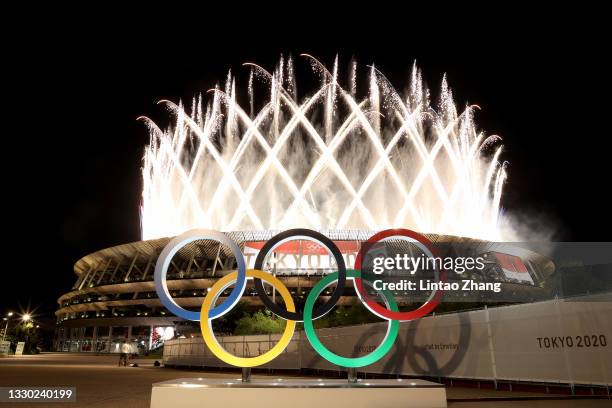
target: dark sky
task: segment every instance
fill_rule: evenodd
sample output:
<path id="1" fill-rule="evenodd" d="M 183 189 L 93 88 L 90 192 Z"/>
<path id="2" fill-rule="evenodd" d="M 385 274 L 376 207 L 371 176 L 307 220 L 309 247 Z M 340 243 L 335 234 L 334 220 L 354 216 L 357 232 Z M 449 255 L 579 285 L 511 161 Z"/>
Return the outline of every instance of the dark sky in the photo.
<path id="1" fill-rule="evenodd" d="M 223 80 L 229 67 L 246 81 L 247 70 L 240 63 L 250 60 L 272 69 L 281 53 L 310 53 L 330 66 L 337 51 L 345 65 L 353 54 L 362 65 L 374 62 L 400 90 L 404 87 L 411 64 L 416 59 L 434 93 L 446 72 L 459 106 L 467 101 L 482 106 L 476 120 L 482 129 L 502 136 L 506 147 L 505 159 L 510 161 L 509 178 L 503 204 L 512 213 L 528 213 L 533 222 L 555 227 L 558 240 L 609 241 L 609 200 L 602 192 L 609 192 L 610 156 L 603 148 L 610 136 L 608 102 L 604 98 L 608 79 L 601 61 L 605 50 L 597 33 L 575 33 L 561 25 L 551 30 L 532 23 L 510 27 L 482 26 L 477 34 L 463 28 L 443 38 L 424 33 L 415 36 L 401 30 L 391 35 L 384 24 L 365 36 L 346 41 L 346 33 L 326 33 L 298 41 L 284 34 L 255 36 L 236 33 L 243 42 L 207 35 L 194 42 L 193 34 L 178 32 L 159 38 L 144 30 L 134 37 L 97 32 L 82 25 L 62 32 L 41 31 L 36 39 L 15 43 L 7 49 L 10 74 L 4 77 L 5 102 L 10 104 L 3 117 L 4 160 L 5 256 L 0 311 L 38 305 L 41 312 L 55 309 L 55 300 L 74 283 L 73 262 L 98 249 L 139 239 L 140 168 L 143 149 L 149 138 L 145 127 L 135 119 L 142 114 L 159 120 L 167 116 L 155 103 L 160 99 L 185 100 Z M 593 53 L 585 44 L 597 49 Z"/>

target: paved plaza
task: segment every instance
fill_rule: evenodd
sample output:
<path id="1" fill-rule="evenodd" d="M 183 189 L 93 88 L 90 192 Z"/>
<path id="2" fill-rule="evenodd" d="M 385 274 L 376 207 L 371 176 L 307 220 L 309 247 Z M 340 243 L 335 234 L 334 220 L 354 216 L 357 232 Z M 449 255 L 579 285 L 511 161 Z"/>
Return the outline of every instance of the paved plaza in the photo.
<path id="1" fill-rule="evenodd" d="M 139 408 L 150 407 L 151 383 L 172 379 L 192 377 L 206 377 L 235 378 L 240 376 L 236 373 L 184 370 L 160 367 L 154 367 L 152 359 L 134 360 L 140 367 L 118 367 L 118 357 L 113 355 L 103 355 L 59 353 L 44 353 L 40 355 L 0 358 L 0 386 L 54 386 L 77 387 L 77 402 L 62 404 L 26 403 L 12 404 L 21 407 L 30 407 L 40 408 L 45 406 L 56 407 L 104 407 Z M 446 389 L 450 407 L 494 407 L 607 407 L 612 406 L 611 400 L 585 400 L 567 399 L 553 400 L 549 399 L 508 401 L 507 397 L 551 397 L 540 394 L 502 392 L 498 391 L 455 387 Z M 473 401 L 486 396 L 488 401 Z M 492 402 L 491 398 L 503 398 Z M 0 407 L 11 405 L 0 403 Z"/>

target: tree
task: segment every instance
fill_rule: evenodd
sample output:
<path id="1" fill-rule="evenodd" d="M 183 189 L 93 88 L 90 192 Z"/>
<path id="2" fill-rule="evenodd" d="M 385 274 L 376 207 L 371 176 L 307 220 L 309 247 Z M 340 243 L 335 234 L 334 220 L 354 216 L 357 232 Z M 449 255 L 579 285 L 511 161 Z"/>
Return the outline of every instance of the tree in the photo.
<path id="1" fill-rule="evenodd" d="M 272 315 L 272 313 L 268 310 L 258 311 L 252 314 L 245 313 L 237 322 L 234 334 L 238 335 L 261 334 L 271 334 L 282 333 L 286 324 L 285 320 Z"/>
<path id="2" fill-rule="evenodd" d="M 19 342 L 25 342 L 24 350 L 24 354 L 37 354 L 43 345 L 43 339 L 39 331 L 35 326 L 34 322 L 29 321 L 17 324 L 9 328 L 6 336 L 6 340 L 11 342 L 14 345 Z"/>

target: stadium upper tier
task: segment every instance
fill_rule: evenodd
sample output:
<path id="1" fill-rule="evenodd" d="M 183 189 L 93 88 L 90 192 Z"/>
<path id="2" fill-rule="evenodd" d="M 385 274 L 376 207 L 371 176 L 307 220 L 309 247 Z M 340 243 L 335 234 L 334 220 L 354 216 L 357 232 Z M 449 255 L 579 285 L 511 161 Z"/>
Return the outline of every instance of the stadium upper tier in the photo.
<path id="1" fill-rule="evenodd" d="M 118 308 L 143 307 L 142 313 L 149 313 L 148 309 L 163 309 L 155 292 L 153 278 L 156 260 L 171 238 L 164 238 L 125 244 L 103 249 L 85 256 L 75 263 L 74 269 L 77 279 L 71 290 L 58 298 L 59 308 L 56 313 L 60 320 L 78 318 L 109 317 L 106 312 Z M 168 287 L 178 303 L 185 307 L 199 307 L 208 289 L 218 278 L 235 269 L 235 260 L 229 248 L 211 240 L 197 240 L 186 245 L 176 253 L 167 272 Z M 519 287 L 537 288 L 554 270 L 554 266 L 549 259 L 537 253 L 517 247 L 510 243 L 499 243 L 468 238 L 433 234 L 424 234 L 431 242 L 458 244 L 476 253 L 501 253 L 520 257 L 530 282 L 511 279 L 502 267 L 494 262 L 487 278 Z M 357 230 L 320 231 L 337 243 L 349 268 L 360 245 L 376 232 Z M 326 271 L 308 270 L 297 271 L 288 269 L 275 271 L 296 296 L 302 295 L 304 288 L 308 289 L 319 280 L 319 275 Z M 237 231 L 225 233 L 246 253 L 254 254 L 258 244 L 269 240 L 278 231 Z M 243 298 L 246 303 L 258 301 L 253 287 L 248 287 Z M 352 288 L 347 287 L 345 297 L 355 296 Z M 405 241 L 398 241 L 398 245 L 411 245 Z"/>

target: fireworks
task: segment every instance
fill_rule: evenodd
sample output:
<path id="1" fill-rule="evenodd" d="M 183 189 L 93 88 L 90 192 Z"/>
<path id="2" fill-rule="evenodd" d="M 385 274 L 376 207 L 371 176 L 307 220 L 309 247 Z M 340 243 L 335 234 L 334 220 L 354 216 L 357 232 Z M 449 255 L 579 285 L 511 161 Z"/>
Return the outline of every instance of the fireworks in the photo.
<path id="1" fill-rule="evenodd" d="M 195 99 L 190 109 L 162 100 L 176 118 L 171 128 L 163 130 L 146 117 L 152 139 L 143 156 L 142 234 L 144 239 L 175 235 L 196 227 L 223 230 L 272 230 L 300 227 L 316 229 L 379 229 L 404 227 L 422 231 L 496 240 L 500 239 L 500 201 L 506 176 L 505 165 L 499 162 L 502 150 L 497 136 L 487 136 L 476 128 L 474 117 L 475 106 L 468 106 L 459 113 L 453 100 L 452 92 L 443 78 L 438 103 L 432 103 L 418 68 L 413 66 L 408 92 L 402 97 L 375 67 L 366 68 L 367 94 L 361 96 L 357 63 L 351 63 L 346 87 L 339 78 L 337 58 L 331 72 L 314 58 L 304 55 L 322 84 L 312 93 L 299 99 L 292 58 L 282 59 L 272 73 L 254 64 L 244 64 L 250 71 L 247 102 L 240 105 L 235 78 L 229 74 L 224 89 L 218 87 Z"/>

